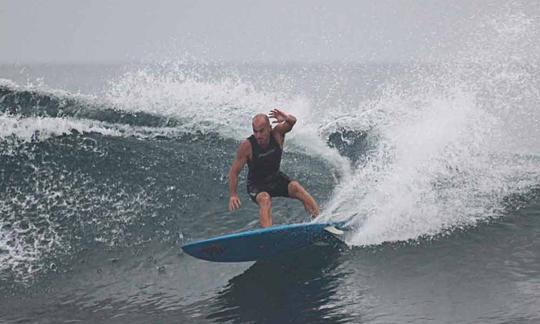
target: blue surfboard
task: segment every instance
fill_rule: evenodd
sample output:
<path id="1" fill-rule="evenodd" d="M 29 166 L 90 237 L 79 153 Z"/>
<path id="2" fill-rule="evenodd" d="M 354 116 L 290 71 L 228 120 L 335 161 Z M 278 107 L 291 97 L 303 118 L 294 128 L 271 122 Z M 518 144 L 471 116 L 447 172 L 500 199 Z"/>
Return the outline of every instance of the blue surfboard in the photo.
<path id="1" fill-rule="evenodd" d="M 301 223 L 297 224 L 282 225 L 230 234 L 190 243 L 182 246 L 183 251 L 192 256 L 204 260 L 218 262 L 237 262 L 254 261 L 263 259 L 287 252 L 290 252 L 319 242 L 340 240 L 335 236 L 343 235 L 343 231 L 340 228 L 344 223 Z"/>

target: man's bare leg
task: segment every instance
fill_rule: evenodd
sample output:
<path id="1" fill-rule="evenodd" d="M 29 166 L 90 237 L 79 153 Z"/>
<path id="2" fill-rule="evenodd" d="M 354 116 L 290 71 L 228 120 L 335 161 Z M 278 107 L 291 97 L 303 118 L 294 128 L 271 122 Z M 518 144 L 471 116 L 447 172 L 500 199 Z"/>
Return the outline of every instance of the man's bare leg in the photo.
<path id="1" fill-rule="evenodd" d="M 260 192 L 256 197 L 257 204 L 259 205 L 260 223 L 263 228 L 272 226 L 271 203 L 271 196 L 266 192 Z"/>
<path id="2" fill-rule="evenodd" d="M 319 207 L 313 197 L 296 181 L 291 181 L 288 186 L 288 192 L 290 197 L 300 200 L 303 204 L 306 211 L 310 216 L 314 218 L 319 215 L 320 212 Z"/>

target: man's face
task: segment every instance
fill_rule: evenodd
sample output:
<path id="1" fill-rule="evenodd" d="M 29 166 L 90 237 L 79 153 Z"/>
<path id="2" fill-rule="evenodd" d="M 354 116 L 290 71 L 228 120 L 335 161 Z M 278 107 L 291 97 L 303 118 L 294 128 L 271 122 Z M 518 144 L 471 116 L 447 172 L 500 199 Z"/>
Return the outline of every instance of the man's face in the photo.
<path id="1" fill-rule="evenodd" d="M 271 126 L 264 120 L 257 120 L 252 123 L 253 130 L 253 134 L 257 141 L 259 145 L 267 145 L 269 142 L 271 131 Z"/>

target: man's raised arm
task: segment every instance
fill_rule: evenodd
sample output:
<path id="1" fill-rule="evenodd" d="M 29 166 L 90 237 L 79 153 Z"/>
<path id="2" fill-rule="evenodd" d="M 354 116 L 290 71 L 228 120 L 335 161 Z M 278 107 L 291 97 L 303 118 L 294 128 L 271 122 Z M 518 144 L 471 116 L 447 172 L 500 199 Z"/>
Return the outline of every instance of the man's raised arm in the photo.
<path id="1" fill-rule="evenodd" d="M 278 132 L 283 135 L 288 132 L 291 131 L 297 120 L 294 116 L 286 113 L 278 109 L 273 109 L 270 113 L 270 118 L 274 118 L 276 120 L 272 122 L 275 123 L 279 123 L 273 128 Z"/>

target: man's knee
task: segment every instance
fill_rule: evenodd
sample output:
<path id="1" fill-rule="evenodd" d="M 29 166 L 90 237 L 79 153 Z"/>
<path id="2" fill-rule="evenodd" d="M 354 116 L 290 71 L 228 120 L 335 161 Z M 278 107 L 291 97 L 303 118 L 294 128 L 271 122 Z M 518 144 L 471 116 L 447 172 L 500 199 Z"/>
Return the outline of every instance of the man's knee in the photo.
<path id="1" fill-rule="evenodd" d="M 291 181 L 288 185 L 288 190 L 289 196 L 294 197 L 303 189 L 301 185 L 300 185 L 298 181 Z"/>
<path id="2" fill-rule="evenodd" d="M 260 207 L 270 207 L 271 205 L 271 196 L 266 192 L 262 192 L 257 195 L 256 200 Z"/>

